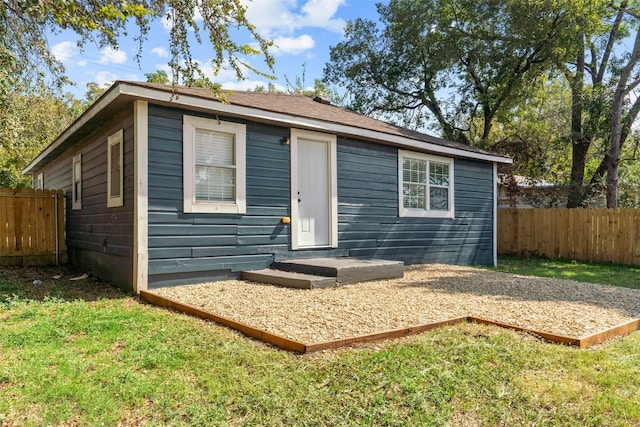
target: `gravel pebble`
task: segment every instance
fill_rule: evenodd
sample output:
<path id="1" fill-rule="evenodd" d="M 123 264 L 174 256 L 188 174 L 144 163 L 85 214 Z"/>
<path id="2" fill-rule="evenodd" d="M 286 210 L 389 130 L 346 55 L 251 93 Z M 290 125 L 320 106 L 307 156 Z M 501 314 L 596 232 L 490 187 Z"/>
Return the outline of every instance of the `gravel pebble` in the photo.
<path id="1" fill-rule="evenodd" d="M 464 316 L 473 316 L 539 331 L 579 338 L 613 327 L 640 317 L 640 290 L 592 284 L 565 280 L 516 275 L 467 267 L 433 264 L 406 267 L 404 279 L 368 282 L 328 289 L 300 290 L 236 280 L 154 289 L 155 293 L 266 331 L 309 344 L 379 332 Z"/>

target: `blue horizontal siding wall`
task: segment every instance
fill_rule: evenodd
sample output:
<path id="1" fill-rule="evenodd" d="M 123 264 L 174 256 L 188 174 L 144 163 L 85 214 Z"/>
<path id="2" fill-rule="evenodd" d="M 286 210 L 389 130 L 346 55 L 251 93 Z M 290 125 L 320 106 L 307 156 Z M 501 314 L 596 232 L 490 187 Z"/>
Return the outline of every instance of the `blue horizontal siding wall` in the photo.
<path id="1" fill-rule="evenodd" d="M 455 219 L 398 217 L 398 153 L 397 148 L 339 138 L 338 149 L 339 248 L 348 248 L 351 256 L 403 260 L 406 264 L 435 262 L 455 264 L 491 264 L 493 260 L 493 166 L 489 163 L 458 159 L 454 161 L 454 181 Z"/>
<path id="2" fill-rule="evenodd" d="M 281 218 L 289 215 L 289 147 L 280 143 L 281 138 L 290 134 L 288 129 L 235 120 L 247 124 L 247 144 L 246 149 L 247 215 L 221 214 L 183 214 L 182 172 L 183 168 L 182 135 L 183 114 L 198 115 L 197 113 L 149 105 L 149 282 L 151 286 L 219 278 L 236 277 L 240 271 L 267 267 L 273 262 L 275 254 L 289 251 L 289 226 L 282 224 Z M 219 118 L 228 121 L 233 119 Z"/>
<path id="3" fill-rule="evenodd" d="M 349 256 L 403 260 L 407 263 L 436 262 L 459 264 L 490 264 L 493 259 L 493 207 L 493 169 L 490 163 L 455 159 L 455 219 L 398 218 L 398 203 L 397 148 L 342 138 L 337 140 L 339 248 L 330 250 L 290 251 L 290 226 L 282 224 L 281 218 L 290 215 L 290 171 L 289 146 L 280 144 L 282 137 L 290 135 L 287 128 L 236 120 L 247 125 L 247 215 L 211 214 L 184 214 L 182 204 L 182 114 L 198 114 L 150 104 L 149 111 L 149 282 L 151 287 L 168 284 L 236 277 L 240 271 L 267 267 L 276 259 L 316 256 Z"/>

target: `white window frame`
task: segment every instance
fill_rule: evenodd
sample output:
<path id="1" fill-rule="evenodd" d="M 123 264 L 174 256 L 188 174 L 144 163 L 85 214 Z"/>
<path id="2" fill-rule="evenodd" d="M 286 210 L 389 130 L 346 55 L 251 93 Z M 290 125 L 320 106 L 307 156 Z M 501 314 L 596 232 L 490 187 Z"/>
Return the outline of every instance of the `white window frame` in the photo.
<path id="1" fill-rule="evenodd" d="M 443 218 L 454 218 L 455 209 L 454 196 L 454 159 L 445 157 L 435 156 L 423 153 L 403 150 L 398 150 L 398 184 L 399 206 L 399 217 L 420 217 Z M 404 194 L 403 190 L 404 186 L 403 176 L 404 158 L 411 158 L 427 161 L 427 178 L 425 200 L 425 209 L 405 208 L 403 198 Z M 449 173 L 449 209 L 445 211 L 443 210 L 430 210 L 429 191 L 430 186 L 428 178 L 430 162 L 442 163 L 448 165 Z"/>
<path id="2" fill-rule="evenodd" d="M 183 118 L 183 207 L 185 213 L 213 213 L 246 214 L 246 125 L 242 124 L 186 115 Z M 236 198 L 235 202 L 209 201 L 196 201 L 195 162 L 195 129 L 201 129 L 225 133 L 233 134 L 235 141 L 235 170 Z"/>
<path id="3" fill-rule="evenodd" d="M 123 130 L 121 129 L 108 137 L 107 146 L 107 207 L 119 207 L 123 206 L 123 180 L 124 176 L 123 171 Z M 111 168 L 113 160 L 112 155 L 112 147 L 117 144 L 119 144 L 118 157 L 120 167 L 118 171 L 119 177 L 119 187 L 118 194 L 112 194 L 112 180 L 113 178 Z"/>
<path id="4" fill-rule="evenodd" d="M 44 176 L 43 172 L 41 172 L 36 175 L 35 189 L 44 189 Z"/>
<path id="5" fill-rule="evenodd" d="M 73 157 L 72 164 L 72 210 L 78 210 L 82 208 L 82 157 L 81 152 Z M 81 176 L 76 176 L 76 164 L 79 164 L 80 170 L 79 175 Z"/>

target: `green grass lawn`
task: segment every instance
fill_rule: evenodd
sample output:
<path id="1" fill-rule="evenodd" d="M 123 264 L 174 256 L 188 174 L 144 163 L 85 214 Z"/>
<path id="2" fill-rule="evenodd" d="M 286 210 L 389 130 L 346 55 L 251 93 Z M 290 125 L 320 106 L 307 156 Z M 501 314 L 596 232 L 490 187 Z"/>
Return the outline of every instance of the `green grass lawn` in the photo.
<path id="1" fill-rule="evenodd" d="M 469 324 L 446 327 L 406 339 L 318 354 L 297 355 L 277 350 L 244 337 L 223 327 L 148 305 L 108 286 L 89 279 L 77 282 L 68 281 L 69 273 L 59 280 L 50 279 L 58 269 L 0 269 L 0 426 L 77 425 L 81 426 L 152 425 L 202 426 L 233 425 L 265 426 L 422 425 L 560 425 L 631 426 L 640 424 L 640 334 L 636 333 L 588 350 L 549 344 L 530 336 L 498 328 Z M 31 281 L 39 277 L 44 283 L 36 287 Z"/>
<path id="2" fill-rule="evenodd" d="M 501 256 L 498 260 L 498 265 L 495 269 L 499 271 L 518 274 L 545 277 L 551 277 L 569 279 L 584 282 L 612 285 L 636 289 L 640 289 L 640 267 L 623 265 L 607 264 L 599 264 L 581 261 L 563 260 L 556 260 L 541 258 L 522 258 L 506 256 Z"/>

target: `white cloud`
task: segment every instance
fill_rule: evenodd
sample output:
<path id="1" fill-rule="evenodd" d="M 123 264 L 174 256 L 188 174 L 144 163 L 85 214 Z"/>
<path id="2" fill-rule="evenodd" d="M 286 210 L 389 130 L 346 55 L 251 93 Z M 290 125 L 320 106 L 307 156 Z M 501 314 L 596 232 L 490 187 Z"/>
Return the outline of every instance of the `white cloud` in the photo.
<path id="1" fill-rule="evenodd" d="M 170 31 L 172 26 L 172 23 L 170 19 L 166 16 L 160 19 L 160 22 L 163 27 L 166 31 Z"/>
<path id="2" fill-rule="evenodd" d="M 101 64 L 124 64 L 127 60 L 127 56 L 126 52 L 114 49 L 108 45 L 100 50 L 101 57 L 98 62 Z"/>
<path id="3" fill-rule="evenodd" d="M 278 37 L 274 39 L 274 45 L 272 49 L 273 54 L 291 54 L 296 55 L 312 49 L 315 45 L 314 39 L 310 36 L 305 34 L 298 37 Z"/>
<path id="4" fill-rule="evenodd" d="M 321 24 L 316 26 L 319 26 L 328 29 L 332 31 L 341 33 L 344 30 L 345 22 L 342 18 L 333 18 L 340 6 L 346 2 L 343 0 L 309 0 L 302 8 L 304 19 L 306 26 L 312 26 L 315 21 Z"/>
<path id="5" fill-rule="evenodd" d="M 96 83 L 100 86 L 111 85 L 116 79 L 117 81 L 117 76 L 114 74 L 108 71 L 101 71 L 96 74 L 95 75 L 91 80 L 92 81 Z"/>
<path id="6" fill-rule="evenodd" d="M 169 58 L 169 53 L 164 47 L 160 46 L 152 49 L 151 52 L 161 58 Z"/>
<path id="7" fill-rule="evenodd" d="M 103 87 L 105 86 L 107 87 L 111 85 L 117 80 L 136 81 L 140 81 L 141 77 L 135 73 L 117 74 L 110 71 L 103 70 L 98 72 L 95 74 L 90 74 L 88 81 L 97 83 L 98 85 Z"/>
<path id="8" fill-rule="evenodd" d="M 167 15 L 164 15 L 160 20 L 160 22 L 162 26 L 167 32 L 171 31 L 173 24 L 171 17 Z M 199 22 L 203 21 L 203 17 L 199 9 L 195 9 L 193 17 L 194 21 Z"/>
<path id="9" fill-rule="evenodd" d="M 299 12 L 295 11 L 298 3 L 294 0 L 242 0 L 243 5 L 247 7 L 247 18 L 258 30 L 264 36 L 272 38 L 282 35 L 291 35 L 296 30 L 308 27 L 322 28 L 338 33 L 342 33 L 346 22 L 341 18 L 333 18 L 339 7 L 344 4 L 346 0 L 309 0 L 300 8 Z"/>
<path id="10" fill-rule="evenodd" d="M 80 50 L 75 42 L 69 41 L 64 41 L 54 45 L 51 49 L 52 55 L 59 61 L 64 63 L 77 56 Z"/>
<path id="11" fill-rule="evenodd" d="M 166 72 L 171 79 L 172 71 L 169 65 L 165 63 L 163 64 L 157 64 L 156 63 L 154 72 L 162 70 Z"/>

